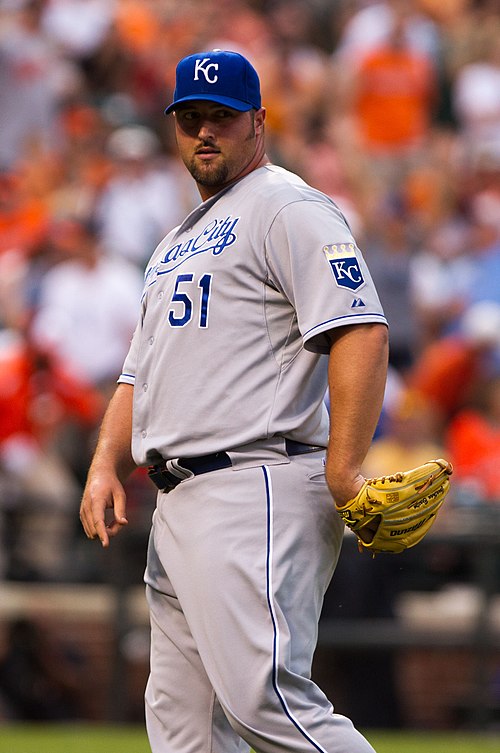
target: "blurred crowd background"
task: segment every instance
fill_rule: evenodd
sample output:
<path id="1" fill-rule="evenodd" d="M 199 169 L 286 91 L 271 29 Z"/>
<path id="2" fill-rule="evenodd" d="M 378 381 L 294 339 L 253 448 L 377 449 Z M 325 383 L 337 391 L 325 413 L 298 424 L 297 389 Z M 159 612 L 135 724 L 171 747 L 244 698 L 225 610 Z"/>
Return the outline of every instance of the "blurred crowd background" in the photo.
<path id="1" fill-rule="evenodd" d="M 383 413 L 364 471 L 368 476 L 387 474 L 439 455 L 455 463 L 454 488 L 440 524 L 444 532 L 456 520 L 473 522 L 475 514 L 493 515 L 500 507 L 500 0 L 155 0 L 1 0 L 0 5 L 0 580 L 8 582 L 78 583 L 105 582 L 109 572 L 81 531 L 77 508 L 101 418 L 126 353 L 137 316 L 144 266 L 158 241 L 200 201 L 190 177 L 177 160 L 170 121 L 162 112 L 172 98 L 176 63 L 184 54 L 222 47 L 242 52 L 251 59 L 261 76 L 269 156 L 333 198 L 346 215 L 375 279 L 391 328 L 390 371 Z M 143 473 L 138 470 L 129 483 L 130 518 L 137 523 L 137 581 L 141 578 L 144 543 L 155 495 Z M 445 557 L 415 560 L 427 587 L 470 576 L 463 554 L 447 550 Z M 360 590 L 365 613 L 374 590 Z M 385 561 L 382 568 L 400 572 L 405 568 Z"/>

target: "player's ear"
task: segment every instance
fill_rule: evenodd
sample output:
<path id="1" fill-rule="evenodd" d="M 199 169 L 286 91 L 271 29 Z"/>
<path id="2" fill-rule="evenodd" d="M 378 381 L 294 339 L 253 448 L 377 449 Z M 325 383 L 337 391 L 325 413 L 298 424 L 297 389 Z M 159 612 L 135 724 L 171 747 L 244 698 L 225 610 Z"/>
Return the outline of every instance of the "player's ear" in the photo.
<path id="1" fill-rule="evenodd" d="M 260 134 L 263 130 L 266 114 L 266 110 L 263 106 L 259 110 L 255 111 L 254 118 L 254 125 L 256 134 Z"/>

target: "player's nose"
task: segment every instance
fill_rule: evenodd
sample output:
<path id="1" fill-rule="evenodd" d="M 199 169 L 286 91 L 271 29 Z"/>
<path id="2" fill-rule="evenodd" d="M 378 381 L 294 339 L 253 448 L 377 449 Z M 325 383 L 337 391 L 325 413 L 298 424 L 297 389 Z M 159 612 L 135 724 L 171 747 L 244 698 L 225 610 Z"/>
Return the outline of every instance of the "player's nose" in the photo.
<path id="1" fill-rule="evenodd" d="M 212 121 L 208 119 L 204 119 L 200 122 L 198 132 L 198 136 L 201 140 L 205 142 L 213 140 L 215 137 L 215 129 Z"/>

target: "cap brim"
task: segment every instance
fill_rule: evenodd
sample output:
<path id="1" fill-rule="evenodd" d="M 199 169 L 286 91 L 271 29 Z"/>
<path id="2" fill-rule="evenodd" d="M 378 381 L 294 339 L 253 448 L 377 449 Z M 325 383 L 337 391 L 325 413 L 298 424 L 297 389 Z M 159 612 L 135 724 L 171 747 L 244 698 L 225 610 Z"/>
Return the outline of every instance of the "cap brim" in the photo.
<path id="1" fill-rule="evenodd" d="M 241 112 L 249 111 L 255 107 L 253 104 L 240 100 L 222 96 L 196 94 L 176 100 L 165 109 L 165 114 L 169 114 L 183 104 L 196 101 L 205 101 L 217 103 L 223 105 Z"/>

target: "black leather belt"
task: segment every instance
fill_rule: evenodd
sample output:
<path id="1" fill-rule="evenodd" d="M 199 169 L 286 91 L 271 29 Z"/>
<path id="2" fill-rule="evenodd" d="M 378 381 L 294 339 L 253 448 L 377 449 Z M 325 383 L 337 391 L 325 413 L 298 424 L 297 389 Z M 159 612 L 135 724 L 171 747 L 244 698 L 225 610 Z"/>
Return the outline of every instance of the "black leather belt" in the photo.
<path id="1" fill-rule="evenodd" d="M 225 451 L 212 454 L 188 458 L 180 458 L 175 461 L 175 465 L 185 469 L 195 475 L 198 475 L 225 468 L 231 467 L 232 463 L 229 455 Z M 165 464 L 158 464 L 148 467 L 148 476 L 159 489 L 164 492 L 169 492 L 178 485 L 181 481 L 190 476 L 190 474 L 181 474 L 177 475 L 169 470 Z M 325 449 L 324 447 L 311 445 L 302 443 L 289 439 L 285 439 L 285 447 L 288 455 L 291 456 L 320 451 Z"/>

